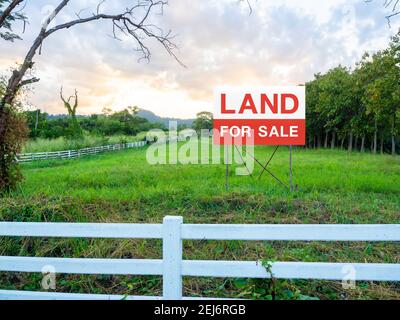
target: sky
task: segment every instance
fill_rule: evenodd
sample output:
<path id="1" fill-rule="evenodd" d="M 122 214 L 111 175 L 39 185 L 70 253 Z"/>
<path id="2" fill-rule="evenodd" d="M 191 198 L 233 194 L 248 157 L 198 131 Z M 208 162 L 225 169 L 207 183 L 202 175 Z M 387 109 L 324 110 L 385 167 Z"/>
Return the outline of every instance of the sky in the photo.
<path id="1" fill-rule="evenodd" d="M 174 42 L 178 48 L 175 52 L 186 68 L 177 63 L 158 43 L 144 39 L 152 54 L 149 62 L 139 60 L 141 56 L 136 50 L 137 45 L 132 38 L 112 39 L 112 26 L 109 21 L 93 22 L 58 32 L 46 39 L 40 56 L 35 57 L 34 75 L 42 79 L 30 89 L 26 98 L 27 109 L 39 109 L 52 114 L 66 113 L 58 94 L 62 85 L 65 95 L 72 95 L 76 87 L 79 93 L 78 114 L 100 113 L 104 107 L 120 110 L 128 106 L 137 106 L 165 117 L 194 118 L 197 112 L 213 110 L 213 88 L 221 85 L 244 86 L 295 85 L 311 80 L 316 72 L 324 72 L 340 64 L 351 67 L 359 60 L 365 51 L 373 52 L 384 48 L 400 26 L 400 18 L 394 19 L 390 28 L 385 18 L 390 10 L 383 7 L 384 0 L 377 0 L 367 3 L 363 0 L 250 0 L 252 8 L 251 14 L 246 1 L 232 0 L 170 0 L 162 15 L 156 9 L 147 21 L 175 34 Z M 27 0 L 24 12 L 30 20 L 22 40 L 11 43 L 0 40 L 0 74 L 7 75 L 12 67 L 20 63 L 40 29 L 43 19 L 61 0 Z M 69 5 L 57 17 L 54 23 L 59 24 L 76 18 L 75 14 L 79 12 L 82 17 L 89 16 L 95 11 L 99 0 L 71 0 Z M 101 8 L 102 13 L 122 13 L 129 3 L 136 3 L 136 0 L 107 0 Z M 20 31 L 23 26 L 15 25 L 15 31 Z"/>

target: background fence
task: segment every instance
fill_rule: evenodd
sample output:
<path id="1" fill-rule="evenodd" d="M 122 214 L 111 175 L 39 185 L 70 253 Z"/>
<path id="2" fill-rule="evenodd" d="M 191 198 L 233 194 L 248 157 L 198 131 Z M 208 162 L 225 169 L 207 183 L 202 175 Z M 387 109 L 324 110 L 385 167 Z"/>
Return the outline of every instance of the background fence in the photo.
<path id="1" fill-rule="evenodd" d="M 259 261 L 226 261 L 182 260 L 182 240 L 191 240 L 302 241 L 400 241 L 400 225 L 229 225 L 183 224 L 183 217 L 166 216 L 162 224 L 113 224 L 91 223 L 38 223 L 16 222 L 0 222 L 0 236 L 35 237 L 74 237 L 97 238 L 151 238 L 163 240 L 163 259 L 107 259 L 20 257 L 0 256 L 0 271 L 23 272 L 42 272 L 44 267 L 50 266 L 58 273 L 88 274 L 139 275 L 159 275 L 163 277 L 163 297 L 103 295 L 0 290 L 0 299 L 152 299 L 182 299 L 182 276 L 205 277 L 265 278 L 343 280 L 350 268 L 353 272 L 354 280 L 377 281 L 400 281 L 400 264 L 372 263 L 272 262 L 266 267 Z"/>
<path id="2" fill-rule="evenodd" d="M 109 145 L 89 148 L 85 148 L 76 150 L 68 150 L 52 152 L 28 153 L 19 154 L 17 157 L 17 162 L 29 162 L 37 160 L 63 159 L 77 158 L 83 156 L 92 155 L 100 153 L 121 150 L 126 149 L 137 148 L 145 146 L 148 143 L 145 141 L 137 141 L 139 142 L 134 142 L 119 144 Z"/>

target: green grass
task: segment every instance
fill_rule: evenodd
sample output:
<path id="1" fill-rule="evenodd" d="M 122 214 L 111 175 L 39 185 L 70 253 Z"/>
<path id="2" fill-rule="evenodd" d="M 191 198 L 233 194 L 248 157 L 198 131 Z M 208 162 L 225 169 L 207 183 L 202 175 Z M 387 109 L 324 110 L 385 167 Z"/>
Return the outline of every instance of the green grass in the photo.
<path id="1" fill-rule="evenodd" d="M 292 194 L 266 174 L 260 180 L 256 179 L 260 169 L 257 165 L 253 178 L 236 176 L 232 164 L 229 178 L 230 191 L 225 190 L 225 165 L 147 165 L 145 149 L 135 149 L 74 160 L 29 163 L 22 166 L 25 179 L 18 192 L 0 202 L 0 220 L 9 221 L 126 222 L 146 222 L 160 223 L 164 215 L 182 215 L 186 223 L 400 223 L 400 157 L 354 153 L 350 155 L 343 151 L 294 149 L 294 178 L 299 190 Z M 184 259 L 305 261 L 400 263 L 400 246 L 396 243 L 362 243 L 203 241 L 184 241 Z M 355 290 L 343 290 L 339 282 L 325 281 L 277 281 L 242 279 L 216 279 L 184 278 L 185 295 L 272 299 L 305 299 L 310 296 L 325 299 L 400 299 L 400 285 L 396 283 L 361 282 Z M 2 238 L 1 255 L 55 256 L 60 257 L 161 258 L 161 241 L 152 240 L 52 239 Z M 126 294 L 160 294 L 161 282 L 160 277 L 136 277 L 58 275 L 57 291 Z M 40 290 L 40 275 L 0 273 L 0 288 Z M 288 166 L 289 156 L 287 148 L 281 147 L 269 169 L 286 182 L 289 178 Z M 257 147 L 255 156 L 265 163 L 273 149 Z"/>
<path id="2" fill-rule="evenodd" d="M 97 136 L 93 135 L 85 135 L 82 140 L 77 141 L 73 141 L 66 139 L 62 137 L 55 139 L 47 139 L 39 138 L 35 140 L 29 140 L 26 144 L 23 150 L 23 153 L 48 152 L 69 150 L 100 146 L 111 144 L 115 144 L 129 142 L 139 141 L 144 139 L 143 133 L 135 136 L 118 135 L 106 137 Z"/>

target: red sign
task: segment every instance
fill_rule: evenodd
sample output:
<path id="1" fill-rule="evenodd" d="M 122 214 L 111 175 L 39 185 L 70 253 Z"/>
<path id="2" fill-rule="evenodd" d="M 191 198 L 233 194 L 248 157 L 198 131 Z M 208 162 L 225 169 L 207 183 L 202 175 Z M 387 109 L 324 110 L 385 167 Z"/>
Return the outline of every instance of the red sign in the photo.
<path id="1" fill-rule="evenodd" d="M 219 144 L 244 144 L 267 145 L 304 145 L 306 128 L 305 119 L 305 86 L 289 86 L 287 87 L 270 87 L 245 89 L 241 88 L 223 87 L 216 89 L 214 93 L 215 97 L 214 128 L 214 143 Z"/>

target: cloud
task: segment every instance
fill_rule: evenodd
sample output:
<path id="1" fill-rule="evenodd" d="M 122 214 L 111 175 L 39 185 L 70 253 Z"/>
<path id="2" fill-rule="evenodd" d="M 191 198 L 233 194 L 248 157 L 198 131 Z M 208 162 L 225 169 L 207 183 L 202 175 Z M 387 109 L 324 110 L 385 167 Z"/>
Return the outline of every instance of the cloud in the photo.
<path id="1" fill-rule="evenodd" d="M 36 73 L 41 79 L 29 99 L 36 106 L 55 113 L 65 112 L 57 95 L 62 84 L 66 90 L 78 89 L 80 94 L 80 113 L 88 114 L 101 111 L 104 106 L 120 109 L 128 105 L 137 105 L 151 110 L 161 115 L 192 117 L 198 112 L 212 109 L 212 88 L 217 85 L 251 85 L 294 84 L 303 83 L 311 79 L 314 73 L 325 71 L 338 64 L 351 66 L 367 50 L 377 50 L 387 45 L 389 37 L 396 31 L 399 25 L 394 23 L 391 29 L 386 24 L 384 9 L 379 1 L 368 4 L 355 0 L 252 1 L 253 11 L 251 15 L 245 3 L 240 4 L 235 0 L 211 1 L 171 0 L 163 16 L 156 14 L 151 17 L 151 21 L 167 30 L 172 29 L 177 35 L 178 55 L 189 68 L 183 68 L 155 42 L 148 42 L 152 55 L 150 63 L 138 63 L 139 54 L 133 50 L 137 47 L 131 39 L 122 42 L 111 39 L 111 23 L 103 21 L 83 25 L 63 31 L 46 40 L 40 57 L 36 58 Z M 47 7 L 48 1 L 29 2 L 26 10 L 31 22 L 23 41 L 12 44 L 0 42 L 0 67 L 5 70 L 16 61 L 20 61 L 35 36 Z M 97 1 L 85 0 L 75 4 L 59 16 L 57 23 L 68 21 L 82 8 L 89 8 L 81 14 L 88 14 L 95 9 Z M 108 12 L 116 12 L 130 1 L 124 0 L 117 3 L 108 1 L 102 9 Z M 51 6 L 58 2 L 52 1 Z"/>

